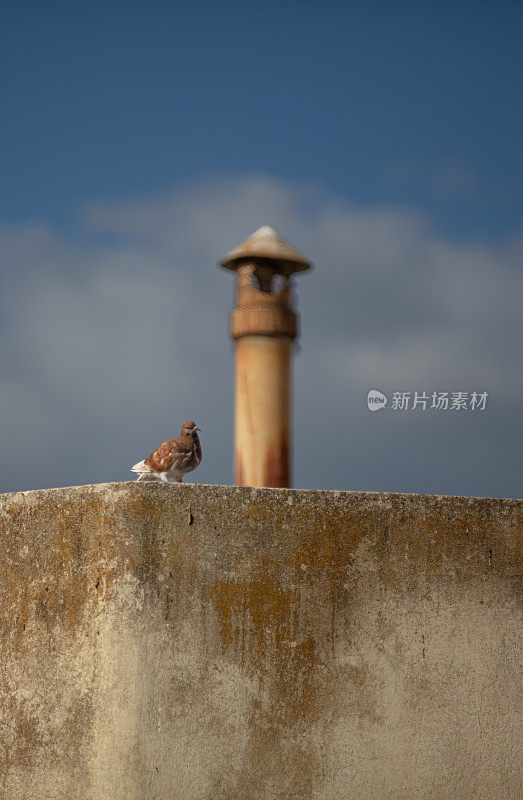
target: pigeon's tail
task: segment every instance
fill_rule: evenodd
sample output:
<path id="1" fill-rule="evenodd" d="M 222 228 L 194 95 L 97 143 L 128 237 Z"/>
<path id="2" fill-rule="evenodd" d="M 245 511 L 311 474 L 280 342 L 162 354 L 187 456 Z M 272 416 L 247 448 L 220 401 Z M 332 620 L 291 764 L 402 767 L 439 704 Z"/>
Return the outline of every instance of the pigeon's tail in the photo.
<path id="1" fill-rule="evenodd" d="M 148 466 L 146 465 L 144 459 L 131 467 L 131 471 L 138 473 L 137 481 L 144 480 L 156 480 L 157 476 L 156 473 L 152 472 Z"/>

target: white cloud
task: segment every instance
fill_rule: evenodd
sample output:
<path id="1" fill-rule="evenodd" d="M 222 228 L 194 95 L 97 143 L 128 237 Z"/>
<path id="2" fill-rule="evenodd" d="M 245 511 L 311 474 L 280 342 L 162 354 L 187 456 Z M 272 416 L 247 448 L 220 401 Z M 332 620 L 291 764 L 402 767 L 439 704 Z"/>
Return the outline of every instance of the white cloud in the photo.
<path id="1" fill-rule="evenodd" d="M 369 461 L 369 439 L 381 425 L 381 448 L 398 447 L 398 420 L 366 414 L 363 404 L 364 390 L 486 390 L 492 394 L 495 408 L 474 433 L 458 430 L 456 446 L 482 448 L 492 463 L 503 456 L 504 432 L 516 422 L 502 417 L 515 411 L 521 392 L 521 374 L 517 367 L 521 334 L 521 240 L 495 245 L 446 241 L 421 215 L 396 208 L 356 209 L 309 187 L 292 186 L 260 176 L 241 179 L 216 179 L 193 185 L 167 196 L 126 203 L 96 203 L 84 211 L 82 235 L 72 240 L 43 224 L 0 229 L 0 256 L 4 274 L 0 406 L 3 420 L 1 486 L 12 488 L 128 478 L 127 467 L 163 439 L 175 434 L 181 420 L 191 415 L 204 427 L 205 461 L 194 479 L 228 483 L 232 458 L 232 353 L 227 332 L 233 292 L 232 276 L 215 268 L 217 260 L 261 224 L 270 223 L 316 263 L 315 272 L 297 278 L 303 333 L 296 369 L 297 478 L 300 484 L 345 487 L 355 464 Z M 450 478 L 442 473 L 441 433 L 449 421 L 427 417 L 416 422 L 421 447 L 434 449 L 435 457 L 423 484 L 418 466 L 404 455 L 387 486 L 367 486 L 411 490 L 435 485 L 442 491 L 459 479 L 448 452 Z M 492 469 L 485 477 L 474 473 L 459 484 L 462 492 L 510 494 L 511 473 Z M 325 445 L 338 453 L 319 468 L 302 444 L 326 417 L 337 422 Z"/>

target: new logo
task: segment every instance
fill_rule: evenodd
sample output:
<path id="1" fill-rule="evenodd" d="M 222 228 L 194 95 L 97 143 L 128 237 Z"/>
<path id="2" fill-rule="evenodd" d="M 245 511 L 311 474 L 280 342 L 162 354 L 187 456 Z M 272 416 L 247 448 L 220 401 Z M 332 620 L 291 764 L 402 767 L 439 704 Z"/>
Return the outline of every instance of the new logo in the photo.
<path id="1" fill-rule="evenodd" d="M 374 412 L 385 408 L 387 403 L 387 399 L 386 395 L 375 389 L 373 389 L 368 391 L 367 398 L 367 406 L 370 411 Z"/>

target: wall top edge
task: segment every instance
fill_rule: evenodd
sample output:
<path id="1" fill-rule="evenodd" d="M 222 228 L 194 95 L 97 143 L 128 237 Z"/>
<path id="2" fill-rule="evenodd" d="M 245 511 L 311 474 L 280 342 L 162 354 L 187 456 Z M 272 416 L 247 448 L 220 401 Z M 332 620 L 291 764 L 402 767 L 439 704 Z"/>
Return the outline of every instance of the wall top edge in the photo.
<path id="1" fill-rule="evenodd" d="M 93 494 L 137 492 L 164 497 L 166 493 L 192 495 L 227 494 L 230 500 L 235 494 L 242 497 L 265 495 L 276 499 L 284 496 L 288 498 L 296 497 L 302 501 L 309 497 L 311 501 L 324 499 L 330 501 L 355 499 L 373 501 L 381 503 L 388 500 L 419 502 L 483 502 L 491 504 L 520 505 L 523 509 L 523 499 L 500 497 L 490 497 L 419 493 L 329 489 L 290 489 L 195 483 L 177 484 L 144 483 L 138 484 L 134 481 L 101 483 L 27 490 L 4 493 L 0 493 L 0 504 L 18 502 L 24 499 L 41 500 L 61 492 L 65 497 L 76 498 L 83 494 Z"/>

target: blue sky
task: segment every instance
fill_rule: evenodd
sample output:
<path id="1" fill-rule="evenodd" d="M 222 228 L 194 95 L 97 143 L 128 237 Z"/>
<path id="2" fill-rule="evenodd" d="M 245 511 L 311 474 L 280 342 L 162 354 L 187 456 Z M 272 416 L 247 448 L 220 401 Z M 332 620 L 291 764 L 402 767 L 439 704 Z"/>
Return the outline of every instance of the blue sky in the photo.
<path id="1" fill-rule="evenodd" d="M 233 360 L 226 322 L 232 303 L 232 277 L 214 268 L 220 257 L 262 224 L 270 224 L 314 261 L 316 270 L 297 279 L 303 333 L 296 362 L 295 486 L 521 496 L 521 411 L 522 269 L 522 5 L 514 3 L 271 3 L 29 3 L 4 1 L 0 11 L 0 280 L 0 399 L 1 431 L 0 491 L 130 478 L 128 467 L 176 432 L 182 419 L 194 417 L 203 429 L 204 461 L 193 479 L 224 484 L 231 481 Z M 364 406 L 367 389 L 385 391 L 489 391 L 489 406 L 482 415 L 369 413 Z M 327 464 L 310 457 L 310 436 L 323 430 Z"/>
<path id="2" fill-rule="evenodd" d="M 477 234 L 487 237 L 506 233 L 520 223 L 523 179 L 521 154 L 523 69 L 520 44 L 523 10 L 519 3 L 311 2 L 171 3 L 44 3 L 3 2 L 0 66 L 3 88 L 1 171 L 3 178 L 0 215 L 9 221 L 44 217 L 62 225 L 70 223 L 79 202 L 102 197 L 114 199 L 154 192 L 210 174 L 256 172 L 288 179 L 310 181 L 362 205 L 394 202 L 427 209 L 452 234 Z"/>

